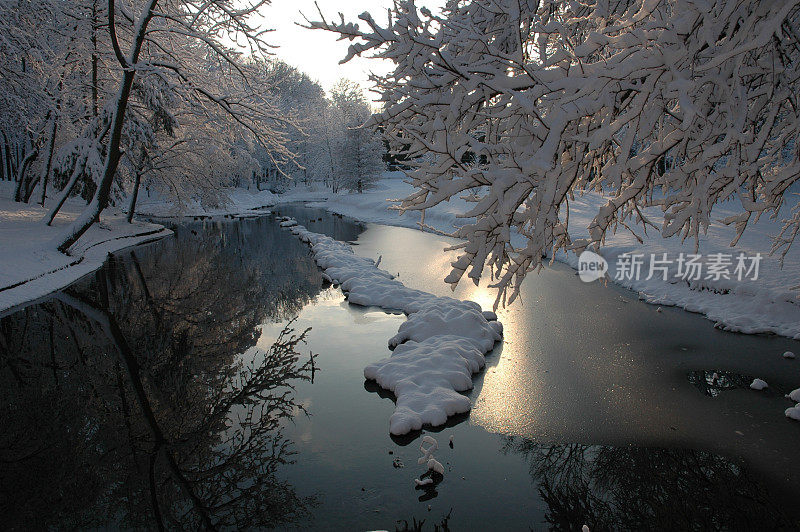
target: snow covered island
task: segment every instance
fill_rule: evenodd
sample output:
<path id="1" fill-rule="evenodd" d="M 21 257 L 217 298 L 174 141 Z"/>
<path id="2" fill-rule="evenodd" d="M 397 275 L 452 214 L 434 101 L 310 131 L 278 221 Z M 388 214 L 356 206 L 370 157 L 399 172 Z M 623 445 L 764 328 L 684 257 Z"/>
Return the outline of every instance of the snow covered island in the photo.
<path id="1" fill-rule="evenodd" d="M 449 416 L 470 411 L 471 401 L 460 393 L 472 389 L 472 376 L 485 366 L 485 356 L 502 337 L 502 325 L 492 311 L 482 311 L 478 303 L 437 296 L 418 290 L 409 289 L 387 272 L 378 268 L 375 261 L 355 255 L 350 245 L 308 230 L 290 218 L 282 218 L 280 224 L 311 246 L 315 261 L 323 269 L 325 278 L 341 286 L 350 303 L 365 306 L 377 306 L 387 310 L 402 310 L 409 318 L 401 325 L 397 334 L 389 340 L 389 346 L 395 350 L 390 357 L 369 365 L 364 369 L 364 376 L 396 394 L 396 408 L 390 419 L 390 433 L 400 435 L 421 429 L 426 424 L 435 426 L 444 424 Z"/>

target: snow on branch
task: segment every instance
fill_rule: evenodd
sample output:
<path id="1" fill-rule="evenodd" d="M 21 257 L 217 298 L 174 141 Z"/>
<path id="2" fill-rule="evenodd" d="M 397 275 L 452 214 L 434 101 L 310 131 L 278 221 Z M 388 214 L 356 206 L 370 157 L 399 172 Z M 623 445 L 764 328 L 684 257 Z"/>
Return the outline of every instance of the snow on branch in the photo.
<path id="1" fill-rule="evenodd" d="M 696 242 L 709 225 L 714 204 L 736 198 L 745 214 L 732 221 L 739 236 L 761 214 L 775 216 L 785 201 L 797 198 L 786 193 L 800 176 L 797 141 L 800 130 L 799 43 L 800 1 L 622 0 L 449 2 L 439 16 L 418 8 L 413 0 L 397 0 L 385 27 L 364 15 L 365 29 L 348 22 L 309 21 L 309 27 L 328 30 L 354 41 L 345 60 L 368 51 L 395 64 L 393 72 L 374 78 L 385 108 L 371 122 L 384 131 L 394 151 L 417 157 L 412 176 L 417 191 L 400 203 L 400 209 L 421 211 L 464 193 L 474 196 L 473 222 L 458 229 L 454 235 L 467 241 L 447 280 L 455 286 L 465 273 L 477 283 L 488 264 L 499 288 L 498 301 L 514 301 L 525 274 L 542 266 L 544 257 L 559 249 L 580 251 L 601 246 L 610 230 L 648 223 L 640 209 L 655 206 L 665 213 L 660 233 Z M 598 191 L 608 198 L 587 228 L 587 237 L 572 240 L 565 225 L 569 199 L 587 191 Z M 780 236 L 775 248 L 785 252 L 797 236 L 797 214 Z M 509 240 L 511 229 L 526 237 L 526 246 L 514 249 Z"/>
<path id="2" fill-rule="evenodd" d="M 215 201 L 222 186 L 243 176 L 249 177 L 260 170 L 256 150 L 275 166 L 292 164 L 297 156 L 287 145 L 297 126 L 291 115 L 279 108 L 268 66 L 270 48 L 262 15 L 270 0 L 49 0 L 0 2 L 0 137 L 14 149 L 14 160 L 3 166 L 4 175 L 14 171 L 18 185 L 17 197 L 26 202 L 39 182 L 44 204 L 48 182 L 61 193 L 45 222 L 51 223 L 67 196 L 80 194 L 89 205 L 84 216 L 66 230 L 58 248 L 66 252 L 107 206 L 128 195 L 135 199 L 142 178 L 176 203 L 195 199 Z"/>

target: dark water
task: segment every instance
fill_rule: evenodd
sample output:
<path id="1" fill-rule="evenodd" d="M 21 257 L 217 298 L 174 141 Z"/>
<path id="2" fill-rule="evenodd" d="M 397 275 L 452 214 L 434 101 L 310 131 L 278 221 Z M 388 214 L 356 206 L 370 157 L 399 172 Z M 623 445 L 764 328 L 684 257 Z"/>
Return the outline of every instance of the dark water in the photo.
<path id="1" fill-rule="evenodd" d="M 433 433 L 441 445 L 436 458 L 447 466 L 444 480 L 431 489 L 415 489 L 420 434 L 393 440 L 387 433 L 392 398 L 363 379 L 363 366 L 389 354 L 386 342 L 405 318 L 374 309 L 349 306 L 338 289 L 325 285 L 306 247 L 266 217 L 252 220 L 188 222 L 175 227 L 176 237 L 119 254 L 97 273 L 45 301 L 0 318 L 0 512 L 3 529 L 84 528 L 164 528 L 412 529 L 424 519 L 423 529 L 579 529 L 584 523 L 595 529 L 768 529 L 797 527 L 797 476 L 791 465 L 800 432 L 770 416 L 781 395 L 754 396 L 739 385 L 753 373 L 778 387 L 792 383 L 786 369 L 748 363 L 747 353 L 777 349 L 788 341 L 720 333 L 696 316 L 671 311 L 658 325 L 629 294 L 584 286 L 558 267 L 530 284 L 526 306 L 502 312 L 508 340 L 496 348 L 471 394 L 476 409 Z M 357 243 L 356 253 L 377 257 L 408 285 L 445 293 L 438 279 L 448 260 L 439 253 L 442 239 L 403 229 L 361 225 L 311 208 L 281 208 L 312 230 Z M 483 288 L 470 288 L 459 294 L 487 305 L 492 294 Z M 597 324 L 621 312 L 623 323 L 603 332 Z M 583 301 L 578 309 L 563 293 Z"/>

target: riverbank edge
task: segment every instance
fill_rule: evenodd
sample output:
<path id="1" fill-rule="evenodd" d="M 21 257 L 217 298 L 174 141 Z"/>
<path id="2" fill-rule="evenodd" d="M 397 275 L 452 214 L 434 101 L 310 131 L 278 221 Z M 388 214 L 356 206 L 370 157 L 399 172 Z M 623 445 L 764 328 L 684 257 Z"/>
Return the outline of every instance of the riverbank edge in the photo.
<path id="1" fill-rule="evenodd" d="M 13 313 L 67 287 L 101 268 L 106 262 L 109 256 L 129 248 L 147 244 L 160 240 L 173 234 L 171 230 L 160 225 L 160 228 L 143 230 L 134 234 L 114 236 L 108 239 L 90 243 L 78 254 L 69 256 L 69 263 L 5 286 L 0 287 L 0 317 Z M 0 266 L 5 266 L 1 260 Z"/>
<path id="2" fill-rule="evenodd" d="M 180 210 L 173 206 L 150 212 L 137 212 L 132 224 L 126 222 L 126 213 L 113 209 L 102 215 L 100 223 L 95 225 L 71 247 L 69 255 L 56 252 L 48 242 L 61 227 L 71 222 L 82 210 L 84 206 L 72 199 L 67 202 L 52 227 L 46 226 L 40 221 L 47 211 L 39 205 L 13 202 L 7 197 L 0 197 L 0 218 L 12 225 L 13 229 L 2 236 L 7 249 L 0 257 L 0 271 L 5 271 L 5 278 L 0 283 L 0 317 L 13 313 L 71 285 L 102 267 L 109 256 L 129 248 L 151 243 L 174 234 L 160 221 L 173 222 L 207 219 L 234 219 L 255 218 L 271 214 L 269 207 L 275 203 L 272 194 L 253 195 L 234 196 L 225 207 L 215 210 Z M 8 191 L 2 190 L 0 195 L 8 196 Z"/>

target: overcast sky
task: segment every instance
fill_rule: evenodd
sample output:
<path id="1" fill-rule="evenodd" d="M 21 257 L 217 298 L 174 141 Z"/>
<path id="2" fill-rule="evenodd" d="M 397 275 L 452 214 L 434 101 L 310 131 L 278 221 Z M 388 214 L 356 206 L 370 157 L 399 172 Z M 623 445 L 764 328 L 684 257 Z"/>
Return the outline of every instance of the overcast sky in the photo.
<path id="1" fill-rule="evenodd" d="M 272 4 L 264 9 L 264 26 L 275 30 L 267 38 L 269 43 L 280 47 L 274 53 L 281 59 L 307 73 L 312 79 L 316 79 L 327 91 L 340 78 L 345 77 L 360 83 L 365 89 L 369 87 L 368 76 L 370 71 L 384 73 L 389 70 L 390 64 L 373 59 L 355 58 L 343 66 L 338 64 L 346 55 L 350 41 L 337 41 L 334 34 L 326 31 L 318 30 L 313 31 L 297 26 L 294 22 L 304 22 L 300 12 L 314 21 L 318 16 L 313 0 L 272 0 Z M 328 21 L 338 20 L 338 13 L 342 11 L 347 21 L 359 22 L 361 28 L 365 23 L 357 20 L 358 14 L 368 10 L 379 23 L 387 22 L 387 10 L 392 4 L 392 0 L 318 0 L 319 6 Z M 444 5 L 444 0 L 423 0 L 418 2 L 420 6 L 424 5 L 436 11 L 438 6 Z"/>

